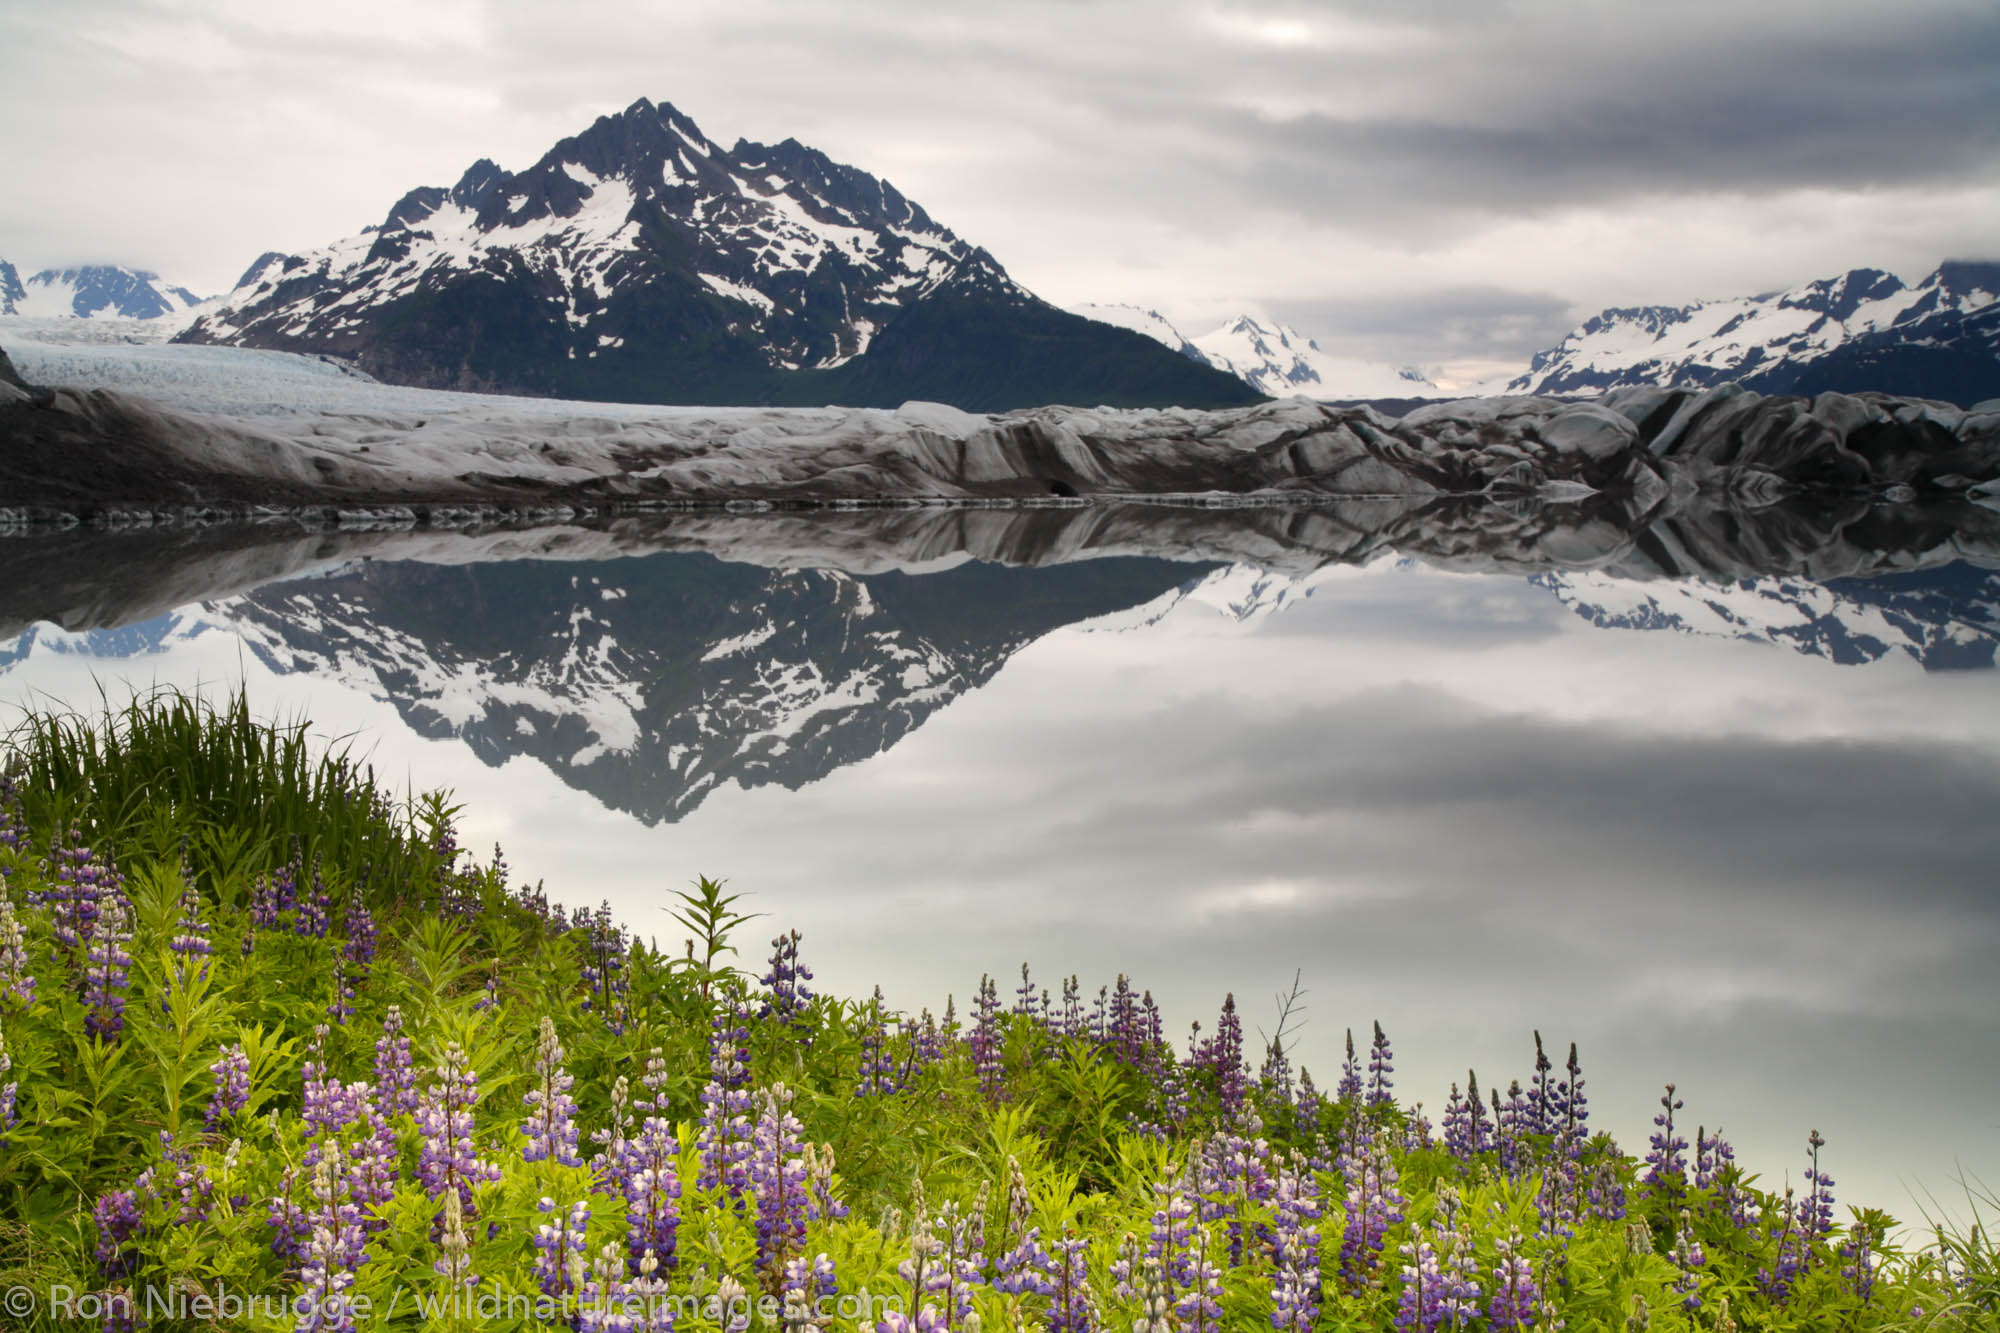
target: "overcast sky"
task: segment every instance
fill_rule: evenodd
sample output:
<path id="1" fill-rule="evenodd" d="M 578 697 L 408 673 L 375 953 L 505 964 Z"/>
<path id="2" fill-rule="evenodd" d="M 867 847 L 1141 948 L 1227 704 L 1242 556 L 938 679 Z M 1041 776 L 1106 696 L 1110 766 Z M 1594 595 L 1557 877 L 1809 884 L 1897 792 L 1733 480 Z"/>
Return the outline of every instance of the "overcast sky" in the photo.
<path id="1" fill-rule="evenodd" d="M 1245 308 L 1288 319 L 1338 350 L 1458 369 L 1523 358 L 1602 306 L 1746 294 L 1866 265 L 1918 278 L 1943 258 L 2000 254 L 2000 10 L 1989 0 L 1613 3 L 1172 3 L 1168 0 L 1018 0 L 983 8 L 923 1 L 372 0 L 312 7 L 244 0 L 0 0 L 0 116 L 8 127 L 0 254 L 25 269 L 92 260 L 148 266 L 205 294 L 226 288 L 260 251 L 308 249 L 377 221 L 413 185 L 448 184 L 482 155 L 519 170 L 564 136 L 642 96 L 675 104 L 716 141 L 796 139 L 886 178 L 1053 302 L 1125 301 L 1159 308 L 1194 334 Z"/>

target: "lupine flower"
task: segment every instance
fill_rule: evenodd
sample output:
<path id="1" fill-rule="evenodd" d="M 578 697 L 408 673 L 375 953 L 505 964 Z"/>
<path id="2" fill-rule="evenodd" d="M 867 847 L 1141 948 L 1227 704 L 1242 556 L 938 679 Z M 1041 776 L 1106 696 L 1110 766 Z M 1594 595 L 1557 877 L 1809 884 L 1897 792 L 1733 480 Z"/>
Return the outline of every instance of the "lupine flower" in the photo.
<path id="1" fill-rule="evenodd" d="M 585 918 L 588 931 L 586 961 L 582 971 L 582 979 L 587 993 L 581 1004 L 582 1009 L 598 1011 L 614 1034 L 622 1033 L 622 1016 L 624 999 L 629 983 L 626 978 L 624 964 L 627 947 L 623 929 L 616 925 L 608 900 L 601 904 L 594 918 Z"/>
<path id="2" fill-rule="evenodd" d="M 415 1110 L 417 1103 L 414 1072 L 409 1039 L 404 1032 L 403 1017 L 399 1005 L 391 1005 L 385 1014 L 380 1036 L 376 1042 L 374 1064 L 376 1102 L 383 1116 L 391 1117 Z"/>
<path id="3" fill-rule="evenodd" d="M 1087 1242 L 1067 1232 L 1064 1238 L 1056 1242 L 1054 1286 L 1046 1313 L 1046 1333 L 1098 1333 L 1101 1317 L 1088 1279 Z"/>
<path id="4" fill-rule="evenodd" d="M 179 918 L 169 946 L 176 959 L 175 982 L 178 987 L 186 987 L 195 978 L 208 976 L 208 960 L 213 952 L 209 927 L 201 913 L 202 899 L 191 882 L 180 897 Z M 166 1007 L 164 997 L 161 1004 Z"/>
<path id="5" fill-rule="evenodd" d="M 804 1015 L 813 997 L 813 992 L 805 983 L 813 979 L 813 973 L 800 963 L 798 950 L 801 934 L 793 930 L 772 939 L 773 949 L 768 971 L 760 980 L 768 993 L 760 1008 L 759 1018 L 775 1018 L 784 1023 L 794 1023 Z"/>
<path id="6" fill-rule="evenodd" d="M 1706 1264 L 1706 1257 L 1702 1247 L 1693 1236 L 1693 1224 L 1690 1212 L 1683 1208 L 1671 1257 L 1679 1273 L 1675 1283 L 1675 1290 L 1683 1295 L 1682 1308 L 1691 1315 L 1701 1308 L 1699 1270 Z"/>
<path id="7" fill-rule="evenodd" d="M 982 1094 L 990 1101 L 997 1101 L 1001 1094 L 1003 1037 L 1000 1028 L 997 989 L 991 977 L 983 974 L 976 997 L 974 1026 L 969 1039 L 970 1051 Z"/>
<path id="8" fill-rule="evenodd" d="M 1031 979 L 1029 964 L 1024 961 L 1021 965 L 1021 983 L 1015 990 L 1016 1000 L 1012 1012 L 1017 1015 L 1035 1019 L 1041 1016 L 1042 1008 L 1038 1001 L 1038 991 Z"/>
<path id="9" fill-rule="evenodd" d="M 1809 1135 L 1809 1166 L 1805 1177 L 1809 1187 L 1807 1196 L 1800 1206 L 1799 1229 L 1807 1254 L 1806 1263 L 1810 1265 L 1811 1249 L 1833 1230 L 1834 1180 L 1820 1165 L 1820 1151 L 1826 1141 L 1816 1128 Z"/>
<path id="10" fill-rule="evenodd" d="M 577 1294 L 571 1271 L 574 1262 L 586 1253 L 587 1231 L 591 1210 L 587 1200 L 579 1200 L 563 1215 L 538 1226 L 533 1242 L 536 1250 L 533 1271 L 540 1289 L 546 1296 L 557 1297 Z M 538 1201 L 536 1210 L 545 1215 L 552 1215 L 557 1211 L 553 1199 L 545 1197 Z"/>
<path id="11" fill-rule="evenodd" d="M 898 1091 L 895 1062 L 889 1057 L 883 994 L 878 984 L 869 1004 L 863 1009 L 860 1032 L 860 1049 L 859 1078 L 856 1091 L 859 1096 L 888 1095 Z"/>
<path id="12" fill-rule="evenodd" d="M 51 854 L 52 886 L 37 897 L 40 902 L 51 905 L 55 940 L 60 951 L 74 962 L 81 957 L 95 929 L 101 897 L 122 887 L 116 872 L 83 843 L 80 832 L 72 829 L 68 846 L 58 845 Z"/>
<path id="13" fill-rule="evenodd" d="M 1367 1103 L 1371 1108 L 1393 1106 L 1393 1052 L 1378 1020 L 1374 1025 L 1374 1033 L 1370 1052 Z"/>
<path id="14" fill-rule="evenodd" d="M 1497 1242 L 1497 1260 L 1491 1272 L 1493 1285 L 1487 1308 L 1487 1317 L 1495 1330 L 1533 1328 L 1540 1292 L 1531 1260 L 1521 1251 L 1522 1243 L 1518 1232 L 1514 1232 Z"/>
<path id="15" fill-rule="evenodd" d="M 1521 1127 L 1522 1132 L 1533 1135 L 1550 1135 L 1556 1132 L 1557 1110 L 1560 1100 L 1559 1086 L 1553 1076 L 1553 1065 L 1545 1051 L 1539 1030 L 1534 1031 L 1535 1052 L 1534 1072 L 1531 1080 L 1526 1117 Z"/>
<path id="16" fill-rule="evenodd" d="M 1675 1084 L 1667 1083 L 1660 1104 L 1663 1110 L 1654 1117 L 1655 1132 L 1649 1138 L 1650 1150 L 1645 1160 L 1648 1167 L 1644 1182 L 1649 1192 L 1666 1194 L 1677 1199 L 1685 1178 L 1685 1151 L 1689 1143 L 1675 1132 L 1674 1113 L 1685 1105 L 1675 1094 Z"/>
<path id="17" fill-rule="evenodd" d="M 1840 1249 L 1840 1256 L 1844 1261 L 1841 1274 L 1860 1303 L 1865 1306 L 1871 1303 L 1876 1272 L 1875 1237 L 1873 1228 L 1864 1221 L 1858 1221 L 1851 1227 L 1849 1239 Z"/>
<path id="18" fill-rule="evenodd" d="M 307 1058 L 302 1065 L 303 1087 L 301 1118 L 309 1135 L 318 1138 L 330 1138 L 363 1118 L 367 1104 L 368 1086 L 361 1083 L 345 1084 L 330 1075 L 324 1054 L 324 1044 L 331 1031 L 326 1024 L 320 1024 L 315 1027 Z"/>
<path id="19" fill-rule="evenodd" d="M 1407 1263 L 1401 1268 L 1403 1283 L 1393 1327 L 1408 1333 L 1433 1333 L 1446 1319 L 1443 1303 L 1445 1280 L 1440 1268 L 1437 1255 L 1428 1237 L 1420 1234 L 1415 1240 L 1402 1243 L 1400 1250 Z"/>
<path id="20" fill-rule="evenodd" d="M 532 1162 L 548 1160 L 562 1166 L 582 1165 L 577 1149 L 576 1104 L 570 1093 L 574 1080 L 563 1068 L 564 1055 L 553 1021 L 544 1015 L 540 1025 L 535 1063 L 536 1084 L 522 1098 L 530 1113 L 522 1128 L 528 1141 L 523 1150 L 523 1161 Z"/>
<path id="21" fill-rule="evenodd" d="M 1358 1159 L 1342 1162 L 1341 1169 L 1347 1182 L 1346 1219 L 1340 1257 L 1340 1273 L 1350 1288 L 1358 1289 L 1373 1279 L 1389 1227 L 1402 1220 L 1403 1199 L 1398 1184 L 1399 1177 L 1386 1144 L 1378 1140 L 1367 1143 Z"/>
<path id="22" fill-rule="evenodd" d="M 1283 1104 L 1291 1104 L 1293 1097 L 1291 1066 L 1280 1037 L 1274 1037 L 1267 1046 L 1266 1056 L 1259 1074 L 1260 1085 Z"/>
<path id="23" fill-rule="evenodd" d="M 377 1103 L 367 1103 L 361 1124 L 366 1131 L 349 1146 L 348 1188 L 355 1202 L 365 1208 L 385 1203 L 393 1198 L 400 1178 L 399 1160 L 400 1156 L 396 1133 Z M 387 1226 L 386 1220 L 370 1213 L 362 1219 L 363 1229 L 371 1234 Z"/>
<path id="24" fill-rule="evenodd" d="M 132 1272 L 136 1254 L 125 1247 L 139 1230 L 142 1219 L 135 1192 L 131 1190 L 113 1190 L 100 1197 L 93 1210 L 98 1233 L 94 1254 L 101 1273 L 109 1279 L 127 1276 Z"/>
<path id="25" fill-rule="evenodd" d="M 443 1193 L 442 1225 L 439 1237 L 440 1258 L 433 1262 L 434 1271 L 445 1278 L 450 1287 L 470 1286 L 478 1280 L 470 1264 L 470 1239 L 466 1229 L 466 1213 L 458 1190 L 445 1189 Z"/>
<path id="26" fill-rule="evenodd" d="M 301 937 L 324 938 L 330 931 L 332 909 L 331 898 L 324 881 L 319 861 L 316 856 L 311 871 L 310 889 L 299 903 L 294 922 L 294 932 Z"/>
<path id="27" fill-rule="evenodd" d="M 809 1200 L 805 1167 L 800 1146 L 801 1125 L 789 1110 L 794 1094 L 781 1082 L 762 1092 L 752 1140 L 752 1152 L 748 1167 L 751 1193 L 756 1206 L 757 1266 L 768 1271 L 782 1262 L 804 1242 Z"/>
<path id="28" fill-rule="evenodd" d="M 355 1271 L 366 1259 L 360 1211 L 348 1196 L 337 1156 L 326 1156 L 315 1164 L 308 1218 L 310 1236 L 306 1243 L 301 1278 L 305 1291 L 296 1333 L 355 1333 L 352 1303 L 347 1294 L 354 1281 Z"/>
<path id="29" fill-rule="evenodd" d="M 18 1081 L 0 1082 L 0 1149 L 8 1144 L 7 1132 L 17 1124 L 16 1106 L 18 1094 Z M 0 1032 L 0 1079 L 4 1079 L 13 1067 L 5 1045 L 4 1032 Z"/>
<path id="30" fill-rule="evenodd" d="M 1080 986 L 1077 976 L 1071 975 L 1062 984 L 1062 1009 L 1058 1027 L 1059 1034 L 1065 1037 L 1083 1037 L 1087 1035 L 1086 1020 L 1082 1004 Z"/>
<path id="31" fill-rule="evenodd" d="M 834 1194 L 835 1155 L 831 1144 L 814 1145 L 807 1142 L 803 1153 L 808 1199 L 808 1217 L 812 1220 L 836 1221 L 849 1216 L 849 1207 Z"/>
<path id="32" fill-rule="evenodd" d="M 4 889 L 0 885 L 0 1010 L 11 1004 L 24 1009 L 32 1006 L 36 997 L 36 980 L 28 970 L 30 965 L 24 934 L 12 904 Z"/>
<path id="33" fill-rule="evenodd" d="M 1227 994 L 1218 1021 L 1216 1035 L 1209 1047 L 1205 1063 L 1214 1072 L 1222 1117 L 1225 1121 L 1235 1116 L 1242 1106 L 1247 1089 L 1243 1060 L 1243 1043 L 1241 1023 L 1232 992 Z"/>
<path id="34" fill-rule="evenodd" d="M 1204 1146 L 1197 1170 L 1198 1191 L 1203 1205 L 1204 1220 L 1227 1219 L 1228 1261 L 1232 1268 L 1242 1266 L 1247 1256 L 1244 1217 L 1270 1200 L 1275 1188 L 1267 1163 L 1270 1145 L 1259 1135 L 1262 1127 L 1254 1109 L 1245 1109 L 1241 1133 L 1229 1129 L 1210 1138 Z"/>
<path id="35" fill-rule="evenodd" d="M 821 1253 L 811 1264 L 801 1256 L 786 1262 L 781 1278 L 780 1327 L 784 1333 L 822 1333 L 822 1327 L 813 1316 L 815 1298 L 835 1293 L 834 1272 L 830 1256 Z"/>
<path id="36" fill-rule="evenodd" d="M 376 925 L 371 911 L 363 897 L 363 886 L 367 874 L 364 869 L 362 878 L 356 880 L 351 887 L 343 928 L 346 938 L 342 954 L 348 962 L 364 969 L 375 959 L 378 946 Z"/>
<path id="37" fill-rule="evenodd" d="M 1277 1173 L 1273 1199 L 1273 1328 L 1284 1333 L 1310 1333 L 1317 1319 L 1321 1303 L 1319 1218 L 1320 1208 L 1314 1179 L 1303 1163 L 1295 1159 Z"/>
<path id="38" fill-rule="evenodd" d="M 267 1199 L 266 1220 L 272 1232 L 270 1247 L 275 1255 L 286 1261 L 289 1269 L 303 1258 L 311 1230 L 306 1210 L 297 1199 L 297 1170 L 289 1167 L 282 1176 L 278 1193 Z"/>
<path id="39" fill-rule="evenodd" d="M 1625 1219 L 1627 1202 L 1625 1187 L 1612 1163 L 1607 1161 L 1599 1163 L 1590 1175 L 1587 1196 L 1590 1213 L 1601 1220 L 1616 1221 Z"/>
<path id="40" fill-rule="evenodd" d="M 718 1008 L 713 1019 L 710 1047 L 710 1076 L 701 1093 L 702 1114 L 696 1147 L 701 1165 L 697 1183 L 702 1188 L 724 1187 L 732 1198 L 742 1195 L 749 1187 L 748 1163 L 751 1132 L 749 1112 L 754 1101 L 747 1087 L 749 1077 L 747 1048 L 748 1028 L 738 1001 L 728 996 Z"/>
<path id="41" fill-rule="evenodd" d="M 257 930 L 275 929 L 280 925 L 282 913 L 285 908 L 279 885 L 268 875 L 260 875 L 251 895 L 251 918 L 253 928 Z"/>
<path id="42" fill-rule="evenodd" d="M 474 1107 L 478 1099 L 477 1078 L 467 1063 L 463 1050 L 454 1044 L 447 1048 L 441 1062 L 434 1070 L 432 1081 L 419 1098 L 416 1115 L 422 1138 L 418 1175 L 431 1199 L 454 1196 L 463 1214 L 471 1214 L 473 1186 L 499 1179 L 499 1167 L 478 1157 L 474 1141 Z"/>
<path id="43" fill-rule="evenodd" d="M 1796 1225 L 1799 1219 L 1794 1209 L 1794 1191 L 1788 1186 L 1784 1193 L 1782 1205 L 1775 1209 L 1767 1208 L 1764 1214 L 1766 1226 L 1774 1214 L 1778 1220 L 1778 1232 L 1774 1264 L 1769 1268 L 1760 1270 L 1756 1279 L 1757 1285 L 1772 1302 L 1783 1305 L 1789 1297 L 1791 1287 L 1804 1266 L 1804 1258 Z"/>
<path id="44" fill-rule="evenodd" d="M 226 1119 L 242 1111 L 248 1100 L 250 1065 L 247 1054 L 240 1043 L 223 1045 L 217 1058 L 209 1067 L 213 1088 L 204 1119 L 204 1129 L 214 1130 Z"/>
<path id="45" fill-rule="evenodd" d="M 1362 1096 L 1362 1080 L 1351 1028 L 1345 1031 L 1345 1056 L 1343 1061 L 1341 1077 L 1336 1087 L 1335 1100 L 1346 1107 L 1359 1107 Z"/>
<path id="46" fill-rule="evenodd" d="M 121 891 L 111 890 L 98 901 L 96 925 L 88 940 L 82 996 L 90 1011 L 85 1020 L 86 1032 L 102 1040 L 116 1040 L 124 1026 L 125 991 L 129 985 L 130 955 L 126 948 L 132 936 L 131 916 Z"/>

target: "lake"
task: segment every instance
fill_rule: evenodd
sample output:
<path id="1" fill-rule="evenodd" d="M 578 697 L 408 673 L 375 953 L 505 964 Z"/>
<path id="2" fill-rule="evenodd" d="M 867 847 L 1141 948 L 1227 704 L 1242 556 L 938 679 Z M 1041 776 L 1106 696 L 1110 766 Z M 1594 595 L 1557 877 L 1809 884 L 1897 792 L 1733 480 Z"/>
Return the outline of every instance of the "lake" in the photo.
<path id="1" fill-rule="evenodd" d="M 255 710 L 345 738 L 398 788 L 450 788 L 464 805 L 462 843 L 503 847 L 514 873 L 574 905 L 608 901 L 626 926 L 678 946 L 662 905 L 698 874 L 723 877 L 765 915 L 740 942 L 745 966 L 760 965 L 778 928 L 797 928 L 821 989 L 912 1010 L 966 1002 L 984 972 L 1011 991 L 1023 961 L 1051 992 L 1074 973 L 1088 998 L 1122 972 L 1159 998 L 1172 1035 L 1213 1019 L 1226 991 L 1267 1034 L 1295 974 L 1308 994 L 1290 1053 L 1331 1086 L 1345 1030 L 1380 1021 L 1396 1045 L 1399 1091 L 1439 1118 L 1452 1081 L 1528 1079 L 1537 1028 L 1557 1053 L 1578 1042 L 1598 1124 L 1641 1153 L 1662 1082 L 1678 1084 L 1687 1122 L 1726 1129 L 1747 1169 L 1799 1182 L 1808 1129 L 1824 1132 L 1841 1203 L 1949 1207 L 1960 1172 L 2000 1184 L 2000 671 L 2000 576 L 1991 538 L 1883 516 L 1769 511 L 1624 532 L 1497 506 L 1441 512 L 1078 507 L 674 515 L 550 528 L 318 530 L 287 526 L 0 537 L 0 702 L 91 708 L 153 685 L 248 694 Z"/>

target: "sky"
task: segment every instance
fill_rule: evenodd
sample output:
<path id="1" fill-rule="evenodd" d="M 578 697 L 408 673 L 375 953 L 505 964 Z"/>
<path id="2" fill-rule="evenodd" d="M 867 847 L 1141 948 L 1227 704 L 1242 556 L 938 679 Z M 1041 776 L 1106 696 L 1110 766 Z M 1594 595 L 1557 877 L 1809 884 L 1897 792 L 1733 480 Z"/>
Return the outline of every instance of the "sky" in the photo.
<path id="1" fill-rule="evenodd" d="M 795 139 L 885 178 L 1048 300 L 1152 306 L 1195 335 L 1243 310 L 1291 321 L 1332 351 L 1430 367 L 1462 381 L 1518 364 L 1599 308 L 1764 292 L 1861 266 L 1918 278 L 1944 259 L 2000 256 L 2000 11 L 1988 0 L 1768 0 L 1663 4 L 1336 0 L 1311 4 L 1088 0 L 1020 0 L 979 8 L 920 0 L 688 0 L 670 5 L 639 0 L 372 0 L 309 6 L 226 0 L 0 0 L 0 117 L 11 127 L 0 211 L 0 255 L 26 270 L 96 261 L 148 267 L 205 295 L 225 289 L 264 250 L 301 251 L 359 231 L 414 185 L 451 183 L 480 156 L 517 171 L 565 136 L 643 96 L 675 105 L 716 141 Z"/>

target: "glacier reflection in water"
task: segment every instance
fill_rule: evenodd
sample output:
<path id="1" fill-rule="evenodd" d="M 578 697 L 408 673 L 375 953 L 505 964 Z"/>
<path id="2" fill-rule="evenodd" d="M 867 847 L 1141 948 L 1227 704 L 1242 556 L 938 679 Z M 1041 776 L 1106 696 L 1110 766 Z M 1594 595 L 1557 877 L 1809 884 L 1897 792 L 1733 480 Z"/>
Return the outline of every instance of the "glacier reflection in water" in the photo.
<path id="1" fill-rule="evenodd" d="M 2000 577 L 1963 563 L 1874 578 L 1623 579 L 1598 570 L 1451 571 L 1387 553 L 1361 564 L 1224 561 L 1213 542 L 1159 560 L 1130 542 L 1101 557 L 1009 567 L 946 550 L 808 564 L 582 549 L 578 558 L 290 561 L 277 582 L 220 581 L 217 596 L 104 629 L 28 626 L 0 644 L 3 697 L 96 705 L 96 681 L 248 689 L 259 709 L 357 737 L 392 782 L 451 787 L 467 805 L 466 844 L 502 841 L 515 868 L 573 903 L 606 898 L 638 932 L 667 934 L 663 893 L 698 873 L 726 876 L 778 924 L 798 927 L 826 988 L 915 1008 L 1031 961 L 1041 985 L 1078 972 L 1089 989 L 1127 971 L 1183 1028 L 1233 990 L 1256 1023 L 1297 968 L 1312 994 L 1300 1056 L 1328 1081 L 1344 1027 L 1380 1018 L 1397 1042 L 1402 1088 L 1436 1108 L 1469 1066 L 1491 1087 L 1527 1073 L 1531 1029 L 1580 1044 L 1603 1125 L 1641 1144 L 1657 1083 L 1673 1078 L 1697 1121 L 1729 1129 L 1751 1169 L 1797 1175 L 1807 1128 L 1833 1142 L 1844 1197 L 1913 1215 L 1905 1181 L 1947 1194 L 1956 1168 L 1999 1176 L 2000 995 L 1997 804 L 2000 800 Z"/>

